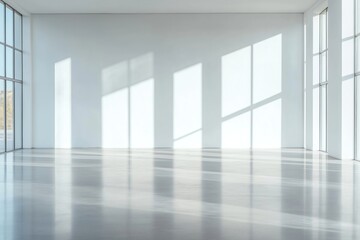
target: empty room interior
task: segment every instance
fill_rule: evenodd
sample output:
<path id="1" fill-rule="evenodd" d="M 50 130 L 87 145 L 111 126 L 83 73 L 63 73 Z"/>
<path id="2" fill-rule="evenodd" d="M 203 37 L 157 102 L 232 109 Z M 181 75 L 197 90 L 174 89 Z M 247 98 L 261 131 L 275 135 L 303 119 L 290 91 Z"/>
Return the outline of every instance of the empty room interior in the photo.
<path id="1" fill-rule="evenodd" d="M 151 0 L 0 0 L 0 240 L 360 240 L 360 0 Z"/>

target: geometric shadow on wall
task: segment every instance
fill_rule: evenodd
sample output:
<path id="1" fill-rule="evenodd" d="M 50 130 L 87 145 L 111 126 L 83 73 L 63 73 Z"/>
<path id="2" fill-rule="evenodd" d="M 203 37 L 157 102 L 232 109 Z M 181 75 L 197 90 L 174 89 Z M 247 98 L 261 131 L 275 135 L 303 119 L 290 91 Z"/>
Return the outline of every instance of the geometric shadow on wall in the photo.
<path id="1" fill-rule="evenodd" d="M 272 37 L 225 55 L 221 57 L 221 117 L 220 121 L 221 135 L 221 148 L 274 148 L 281 147 L 282 122 L 282 34 Z M 150 52 L 128 60 L 123 61 L 103 69 L 101 75 L 101 116 L 102 148 L 154 148 L 154 54 Z M 173 73 L 173 131 L 173 148 L 202 148 L 202 124 L 203 120 L 202 97 L 203 67 L 202 63 L 198 63 Z M 71 148 L 71 58 L 55 63 L 55 147 Z"/>
<path id="2" fill-rule="evenodd" d="M 153 67 L 153 53 L 148 53 L 132 59 L 128 61 L 124 61 L 109 67 L 103 70 L 102 75 L 102 147 L 107 148 L 152 148 L 154 145 L 154 90 Z"/>
<path id="3" fill-rule="evenodd" d="M 278 35 L 231 53 L 223 56 L 221 61 L 222 67 L 222 148 L 274 148 L 281 147 L 281 139 L 282 103 L 281 99 L 282 77 L 282 34 Z"/>

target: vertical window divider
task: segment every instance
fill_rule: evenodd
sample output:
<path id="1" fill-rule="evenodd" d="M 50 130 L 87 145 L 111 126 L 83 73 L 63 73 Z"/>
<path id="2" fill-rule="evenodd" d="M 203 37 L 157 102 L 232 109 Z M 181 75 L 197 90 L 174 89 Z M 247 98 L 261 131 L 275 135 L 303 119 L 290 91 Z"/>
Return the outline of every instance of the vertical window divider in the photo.
<path id="1" fill-rule="evenodd" d="M 16 103 L 15 105 L 16 89 L 15 82 L 12 82 L 12 122 L 13 138 L 12 136 L 13 142 L 13 150 L 17 149 L 16 148 L 15 142 L 16 130 L 15 117 L 16 119 Z M 15 17 L 15 12 L 13 9 L 13 34 L 13 45 L 14 49 L 12 49 L 13 59 L 13 78 L 16 79 L 16 65 L 15 60 L 16 62 L 15 55 L 16 47 L 15 30 L 16 26 Z"/>
<path id="2" fill-rule="evenodd" d="M 318 101 L 319 107 L 319 120 L 318 118 L 319 124 L 319 130 L 318 128 L 319 136 L 319 150 L 321 150 L 322 137 L 321 134 L 322 133 L 321 128 L 322 117 L 321 112 L 322 112 L 321 103 L 321 99 L 322 95 L 321 86 L 322 80 L 321 82 L 322 76 L 322 50 L 321 46 L 322 36 L 322 32 L 321 34 L 322 29 L 321 24 L 322 26 L 322 11 L 319 15 L 319 23 L 318 21 L 319 27 L 319 41 L 318 45 L 319 49 L 319 87 L 318 89 L 319 93 L 318 97 L 319 103 Z"/>
<path id="3" fill-rule="evenodd" d="M 325 29 L 326 33 L 325 38 L 326 36 L 326 43 L 325 41 L 326 49 L 326 56 L 325 73 L 326 77 L 325 86 L 326 97 L 325 110 L 325 114 L 326 120 L 325 118 L 326 124 L 326 130 L 325 128 L 326 134 L 325 143 L 325 147 L 326 153 L 328 150 L 328 59 L 329 55 L 328 46 L 328 9 L 326 9 L 326 27 Z"/>
<path id="4" fill-rule="evenodd" d="M 357 87 L 358 89 L 359 84 L 357 79 L 359 75 L 357 71 L 357 66 L 359 61 L 358 57 L 359 49 L 357 42 L 357 38 L 358 39 L 360 35 L 357 33 L 358 29 L 358 18 L 359 20 L 358 11 L 358 7 L 359 3 L 358 0 L 354 0 L 354 159 L 359 161 L 358 156 L 359 152 L 358 145 L 359 140 L 358 131 L 359 126 L 358 123 L 359 116 L 358 115 L 358 103 L 359 93 Z"/>
<path id="5" fill-rule="evenodd" d="M 21 36 L 20 38 L 21 44 L 20 43 L 21 49 L 21 82 L 22 80 L 21 87 L 21 143 L 20 147 L 22 150 L 23 146 L 24 132 L 23 120 L 24 116 L 23 109 L 24 103 L 23 92 L 24 71 L 24 60 L 23 51 L 24 47 L 23 44 L 23 16 L 20 16 L 20 20 L 21 26 L 20 30 Z"/>
<path id="6" fill-rule="evenodd" d="M 357 12 L 358 4 L 358 0 L 354 0 L 354 38 L 353 42 L 354 46 L 354 55 L 353 53 L 354 61 L 354 137 L 354 159 L 357 159 L 358 151 L 357 147 L 358 145 L 358 136 L 357 131 L 358 127 L 359 127 L 357 122 L 358 120 L 358 110 L 357 112 L 358 105 L 357 101 L 358 97 L 358 93 L 357 89 L 358 85 L 357 78 L 357 70 L 356 68 L 358 60 L 357 57 L 358 52 L 357 39 L 358 38 L 357 31 L 358 25 L 357 27 L 358 17 L 359 17 Z"/>
<path id="7" fill-rule="evenodd" d="M 4 149 L 5 147 L 4 151 L 7 152 L 7 83 L 6 85 L 7 79 L 7 58 L 6 54 L 7 50 L 7 39 L 6 28 L 7 30 L 6 24 L 7 26 L 6 10 L 7 6 L 5 2 L 4 5 L 4 45 L 5 43 L 4 50 L 4 59 L 5 57 L 4 66 L 4 76 L 5 78 L 3 82 L 4 86 Z"/>
<path id="8" fill-rule="evenodd" d="M 319 17 L 319 150 L 327 152 L 328 134 L 328 102 L 327 104 L 328 96 L 328 37 L 328 8 L 326 8 L 320 12 Z M 325 104 L 323 101 L 323 94 L 325 94 Z M 323 131 L 325 131 L 325 139 L 323 139 Z M 323 82 L 323 77 L 326 79 Z M 323 65 L 325 60 L 325 67 Z M 325 56 L 325 59 L 322 57 Z M 325 123 L 325 126 L 322 124 Z"/>

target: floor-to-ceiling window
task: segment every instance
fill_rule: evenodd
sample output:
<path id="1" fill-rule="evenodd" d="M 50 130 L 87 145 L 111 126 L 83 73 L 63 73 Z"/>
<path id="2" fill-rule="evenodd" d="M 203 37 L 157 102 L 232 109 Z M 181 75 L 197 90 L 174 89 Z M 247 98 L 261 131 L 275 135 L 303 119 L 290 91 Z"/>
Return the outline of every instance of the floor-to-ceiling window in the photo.
<path id="1" fill-rule="evenodd" d="M 23 63 L 22 36 L 22 15 L 15 10 L 10 6 L 0 0 L 0 152 L 10 151 L 22 148 L 22 84 L 23 74 L 22 67 Z"/>
<path id="2" fill-rule="evenodd" d="M 319 92 L 320 99 L 319 100 L 320 105 L 319 108 L 320 126 L 319 124 L 320 129 L 320 133 L 319 140 L 320 140 L 319 147 L 321 151 L 327 151 L 327 100 L 328 70 L 328 10 L 326 9 L 320 13 L 320 17 L 319 21 L 320 25 L 319 28 L 320 32 L 319 43 L 319 47 L 320 53 L 319 57 L 320 65 L 319 63 L 320 68 Z"/>
<path id="3" fill-rule="evenodd" d="M 360 47 L 360 0 L 355 0 L 355 54 L 355 70 L 354 68 L 355 76 L 355 149 L 355 159 L 360 160 Z"/>

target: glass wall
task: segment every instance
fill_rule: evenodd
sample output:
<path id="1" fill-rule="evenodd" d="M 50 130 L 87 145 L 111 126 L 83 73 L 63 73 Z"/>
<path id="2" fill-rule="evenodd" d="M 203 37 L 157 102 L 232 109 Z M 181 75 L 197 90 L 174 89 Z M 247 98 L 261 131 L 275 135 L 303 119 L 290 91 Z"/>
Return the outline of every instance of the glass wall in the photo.
<path id="1" fill-rule="evenodd" d="M 327 151 L 327 103 L 328 87 L 327 89 L 328 83 L 328 10 L 326 9 L 320 13 L 320 17 L 319 21 L 320 25 L 319 28 L 320 32 L 319 45 L 320 54 L 319 57 L 320 65 L 319 63 L 320 69 L 320 74 L 319 91 L 320 97 L 319 101 L 320 105 L 319 108 L 320 114 L 319 112 L 320 122 L 320 133 L 319 138 L 320 142 L 319 146 L 321 151 Z"/>
<path id="2" fill-rule="evenodd" d="M 360 0 L 355 0 L 355 10 L 356 8 L 355 15 L 355 65 L 354 69 L 355 73 L 355 159 L 360 160 L 360 47 L 359 49 L 360 43 Z"/>
<path id="3" fill-rule="evenodd" d="M 0 152 L 10 151 L 22 148 L 22 85 L 23 76 L 22 65 L 23 60 L 22 39 L 22 15 L 4 2 L 0 1 Z"/>

